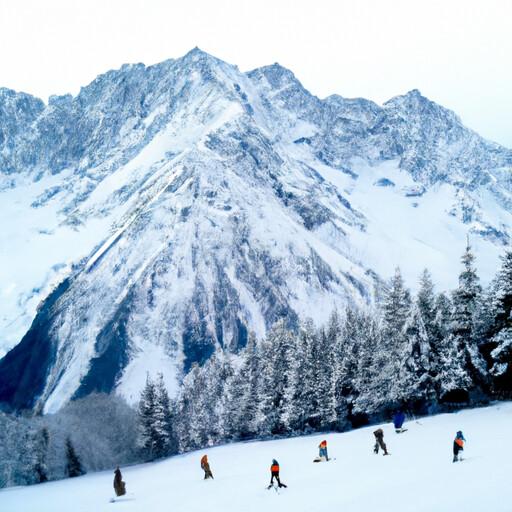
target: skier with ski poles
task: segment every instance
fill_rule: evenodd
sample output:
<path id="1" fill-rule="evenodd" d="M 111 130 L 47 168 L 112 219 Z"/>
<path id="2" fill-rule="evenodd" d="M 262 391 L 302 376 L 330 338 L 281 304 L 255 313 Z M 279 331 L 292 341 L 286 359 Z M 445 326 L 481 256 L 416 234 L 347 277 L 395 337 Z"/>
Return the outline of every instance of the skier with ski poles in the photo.
<path id="1" fill-rule="evenodd" d="M 271 473 L 271 480 L 269 485 L 268 488 L 269 489 L 273 487 L 274 479 L 275 478 L 277 482 L 279 488 L 283 487 L 286 488 L 288 487 L 285 484 L 280 481 L 279 472 L 280 471 L 279 464 L 276 459 L 273 459 L 270 469 Z"/>

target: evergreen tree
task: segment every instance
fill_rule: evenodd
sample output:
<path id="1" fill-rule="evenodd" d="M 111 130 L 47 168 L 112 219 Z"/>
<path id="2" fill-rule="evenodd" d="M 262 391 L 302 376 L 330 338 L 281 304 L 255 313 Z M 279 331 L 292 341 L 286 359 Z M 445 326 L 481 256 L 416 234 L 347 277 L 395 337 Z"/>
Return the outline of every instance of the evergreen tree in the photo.
<path id="1" fill-rule="evenodd" d="M 406 289 L 399 266 L 397 267 L 394 275 L 384 296 L 383 309 L 384 328 L 387 335 L 393 338 L 401 335 L 409 314 L 411 303 L 410 292 Z"/>
<path id="2" fill-rule="evenodd" d="M 221 417 L 225 420 L 223 429 L 225 438 L 230 439 L 245 439 L 256 437 L 258 433 L 258 403 L 260 360 L 258 345 L 254 335 L 250 333 L 247 345 L 241 355 L 242 360 L 239 368 L 225 384 Z"/>
<path id="3" fill-rule="evenodd" d="M 463 368 L 465 368 L 470 383 L 460 390 L 469 391 L 479 383 L 482 383 L 485 372 L 485 364 L 479 353 L 475 332 L 475 324 L 478 302 L 481 292 L 481 288 L 474 264 L 474 257 L 469 242 L 462 257 L 463 268 L 459 276 L 459 286 L 453 293 L 453 303 L 451 327 L 451 335 L 448 340 L 450 344 L 454 343 L 459 357 L 462 361 Z M 443 360 L 447 362 L 447 353 Z M 448 353 L 453 349 L 449 346 Z"/>
<path id="4" fill-rule="evenodd" d="M 459 276 L 459 286 L 453 293 L 453 302 L 452 325 L 451 330 L 454 335 L 462 337 L 464 341 L 468 343 L 472 336 L 474 316 L 477 304 L 477 300 L 481 292 L 481 288 L 474 264 L 475 257 L 471 251 L 470 245 L 468 244 L 462 258 L 463 269 Z"/>
<path id="5" fill-rule="evenodd" d="M 371 313 L 360 315 L 356 341 L 357 347 L 357 369 L 355 383 L 355 399 L 351 413 L 354 417 L 361 415 L 369 416 L 389 406 L 389 391 L 385 392 L 389 385 L 389 379 L 385 373 L 386 353 L 384 349 L 387 345 L 383 341 L 384 336 L 382 327 L 375 319 Z"/>
<path id="6" fill-rule="evenodd" d="M 512 250 L 508 250 L 502 257 L 502 265 L 496 277 L 491 297 L 493 317 L 492 329 L 494 334 L 506 328 L 512 328 Z"/>
<path id="7" fill-rule="evenodd" d="M 341 322 L 337 311 L 334 311 L 329 320 L 326 329 L 322 331 L 319 337 L 320 344 L 318 353 L 319 357 L 317 362 L 318 376 L 317 401 L 319 409 L 319 428 L 323 430 L 336 428 L 338 419 L 338 407 L 341 407 L 341 401 L 337 401 L 336 388 L 336 380 L 337 370 L 336 351 L 340 343 L 341 331 Z M 339 410 L 340 414 L 344 414 L 345 410 Z"/>
<path id="8" fill-rule="evenodd" d="M 441 343 L 441 341 L 449 334 L 450 330 L 451 318 L 452 304 L 448 296 L 444 293 L 439 293 L 435 300 L 435 311 L 433 335 L 436 345 Z"/>
<path id="9" fill-rule="evenodd" d="M 403 377 L 402 372 L 402 357 L 406 349 L 407 341 L 405 330 L 406 324 L 411 308 L 411 300 L 410 293 L 406 288 L 399 268 L 397 268 L 391 282 L 384 299 L 383 310 L 383 335 L 375 354 L 375 362 L 380 371 L 380 376 L 370 384 L 380 396 L 378 403 L 392 410 L 398 406 L 403 397 L 401 390 Z"/>
<path id="10" fill-rule="evenodd" d="M 173 421 L 169 395 L 164 381 L 163 374 L 159 372 L 155 386 L 155 405 L 153 415 L 155 440 L 154 441 L 154 456 L 159 458 L 176 452 L 176 444 L 173 427 Z"/>
<path id="11" fill-rule="evenodd" d="M 290 427 L 287 417 L 289 415 L 288 411 L 291 406 L 291 400 L 294 393 L 292 387 L 295 381 L 293 377 L 295 360 L 294 341 L 292 334 L 287 328 L 284 320 L 280 320 L 273 327 L 264 346 L 266 357 L 263 372 L 262 388 L 260 390 L 262 407 L 261 411 L 265 424 L 263 431 L 272 434 L 283 434 L 289 431 Z"/>
<path id="12" fill-rule="evenodd" d="M 175 430 L 178 443 L 179 451 L 182 452 L 196 448 L 195 442 L 196 436 L 193 430 L 197 426 L 193 425 L 194 417 L 193 409 L 201 371 L 198 364 L 194 362 L 188 374 L 184 377 L 178 398 L 175 402 L 175 408 L 177 421 L 175 423 Z"/>
<path id="13" fill-rule="evenodd" d="M 502 257 L 502 264 L 491 290 L 491 301 L 489 325 L 489 341 L 487 345 L 490 356 L 490 373 L 494 379 L 493 386 L 495 392 L 502 393 L 508 398 L 512 392 L 512 251 L 508 250 Z"/>
<path id="14" fill-rule="evenodd" d="M 75 477 L 80 476 L 86 473 L 82 466 L 80 459 L 76 453 L 70 437 L 67 437 L 65 445 L 66 453 L 66 474 L 70 477 Z"/>
<path id="15" fill-rule="evenodd" d="M 205 364 L 204 368 L 206 372 L 206 389 L 200 395 L 200 406 L 206 414 L 205 426 L 208 431 L 207 435 L 209 444 L 216 444 L 225 438 L 223 433 L 228 430 L 232 430 L 226 423 L 227 418 L 226 409 L 228 402 L 226 402 L 229 387 L 235 377 L 235 370 L 232 362 L 233 356 L 219 351 Z M 231 386 L 233 400 L 228 403 L 238 405 L 237 415 L 239 415 L 242 397 L 241 392 L 241 386 L 237 390 Z M 235 437 L 238 438 L 241 430 L 237 429 Z M 241 421 L 235 421 L 240 426 Z"/>
<path id="16" fill-rule="evenodd" d="M 145 386 L 142 390 L 138 408 L 139 426 L 139 442 L 147 459 L 152 460 L 161 455 L 161 449 L 162 443 L 160 439 L 161 430 L 158 432 L 157 422 L 155 417 L 157 406 L 157 397 L 155 384 L 148 373 Z"/>
<path id="17" fill-rule="evenodd" d="M 258 415 L 258 399 L 260 388 L 260 373 L 262 365 L 259 347 L 255 336 L 251 334 L 248 341 L 245 352 L 245 360 L 242 369 L 242 373 L 244 380 L 241 408 L 240 407 L 241 415 L 240 436 L 242 439 L 255 437 L 257 435 Z"/>
<path id="18" fill-rule="evenodd" d="M 434 291 L 434 287 L 431 276 L 428 270 L 425 269 L 420 278 L 420 285 L 416 301 L 419 313 L 427 334 L 428 338 L 435 338 L 436 303 L 436 299 Z"/>
<path id="19" fill-rule="evenodd" d="M 208 446 L 208 424 L 209 420 L 206 410 L 202 407 L 205 389 L 208 383 L 205 373 L 204 367 L 201 367 L 197 364 L 193 364 L 191 369 L 184 384 L 183 395 L 187 394 L 184 398 L 185 409 L 183 413 L 187 416 L 186 428 L 184 434 L 184 449 L 188 450 Z"/>
<path id="20" fill-rule="evenodd" d="M 436 397 L 435 378 L 433 371 L 434 362 L 431 341 L 424 320 L 424 313 L 421 309 L 421 302 L 419 301 L 413 307 L 410 317 L 405 326 L 406 344 L 400 358 L 402 368 L 400 374 L 398 398 L 403 404 L 407 403 L 411 406 L 423 410 L 424 406 L 435 402 Z M 433 319 L 433 310 L 429 318 Z"/>
<path id="21" fill-rule="evenodd" d="M 441 341 L 439 362 L 438 385 L 437 387 L 439 398 L 446 401 L 464 402 L 468 400 L 467 392 L 472 388 L 473 382 L 468 371 L 466 361 L 462 354 L 460 346 L 460 341 L 454 334 L 450 333 Z"/>
<path id="22" fill-rule="evenodd" d="M 48 466 L 47 461 L 50 436 L 47 428 L 43 427 L 38 431 L 34 440 L 34 469 L 35 481 L 38 483 L 42 483 L 48 481 Z"/>
<path id="23" fill-rule="evenodd" d="M 301 325 L 298 335 L 295 340 L 296 356 L 292 369 L 291 379 L 292 385 L 289 391 L 290 395 L 289 400 L 289 407 L 287 412 L 286 423 L 289 429 L 296 432 L 307 432 L 314 428 L 318 411 L 316 400 L 316 396 L 314 360 L 314 349 L 318 344 L 318 338 L 311 320 L 308 320 Z"/>

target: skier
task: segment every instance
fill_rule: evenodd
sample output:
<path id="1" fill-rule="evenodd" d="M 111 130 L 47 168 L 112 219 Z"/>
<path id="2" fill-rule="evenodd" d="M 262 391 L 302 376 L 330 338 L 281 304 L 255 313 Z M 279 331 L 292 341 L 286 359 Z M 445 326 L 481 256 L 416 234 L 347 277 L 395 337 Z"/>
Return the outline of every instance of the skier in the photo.
<path id="1" fill-rule="evenodd" d="M 113 485 L 117 498 L 126 494 L 126 490 L 125 483 L 122 479 L 122 475 L 120 470 L 118 466 L 117 466 L 115 471 L 114 473 L 115 475 Z"/>
<path id="2" fill-rule="evenodd" d="M 393 417 L 393 423 L 395 428 L 395 432 L 397 433 L 401 433 L 406 431 L 408 429 L 403 429 L 403 424 L 405 420 L 405 414 L 400 410 L 398 410 Z"/>
<path id="3" fill-rule="evenodd" d="M 324 440 L 319 444 L 318 449 L 319 447 L 319 455 L 320 459 L 325 458 L 326 461 L 329 461 L 327 449 L 327 442 L 328 441 Z"/>
<path id="4" fill-rule="evenodd" d="M 204 478 L 205 480 L 209 478 L 214 478 L 210 468 L 209 464 L 206 453 L 201 459 L 201 467 L 203 470 L 205 474 Z"/>
<path id="5" fill-rule="evenodd" d="M 380 428 L 373 432 L 376 441 L 374 447 L 374 453 L 378 455 L 379 447 L 384 451 L 383 455 L 389 455 L 386 445 L 383 440 L 384 434 L 383 430 Z"/>
<path id="6" fill-rule="evenodd" d="M 459 452 L 462 452 L 464 448 L 465 439 L 463 435 L 462 431 L 457 431 L 455 439 L 453 445 L 453 452 L 454 456 L 453 458 L 453 462 L 461 461 L 463 460 L 461 456 L 459 458 Z"/>
<path id="7" fill-rule="evenodd" d="M 279 474 L 280 469 L 277 460 L 273 459 L 270 469 L 271 471 L 271 480 L 269 485 L 268 488 L 269 489 L 273 486 L 274 478 L 276 479 L 279 488 L 283 487 L 286 488 L 287 486 L 283 483 L 280 481 Z"/>

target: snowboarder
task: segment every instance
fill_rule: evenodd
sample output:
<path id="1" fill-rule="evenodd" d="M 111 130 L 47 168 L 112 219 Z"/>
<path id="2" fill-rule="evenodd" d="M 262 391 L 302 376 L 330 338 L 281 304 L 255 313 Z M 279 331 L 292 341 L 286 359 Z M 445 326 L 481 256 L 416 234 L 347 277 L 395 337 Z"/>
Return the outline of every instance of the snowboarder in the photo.
<path id="1" fill-rule="evenodd" d="M 269 490 L 272 486 L 273 488 L 274 478 L 275 478 L 277 482 L 279 488 L 283 487 L 286 488 L 287 486 L 283 483 L 280 481 L 279 474 L 280 469 L 277 460 L 273 459 L 270 469 L 271 471 L 271 480 L 269 485 L 268 488 Z"/>
<path id="2" fill-rule="evenodd" d="M 205 480 L 209 478 L 214 478 L 210 468 L 209 464 L 206 453 L 201 459 L 201 467 L 203 470 L 205 474 L 204 478 Z"/>
<path id="3" fill-rule="evenodd" d="M 117 466 L 115 471 L 114 473 L 115 475 L 113 485 L 117 498 L 126 494 L 126 488 L 125 483 L 122 479 L 122 475 L 119 467 Z"/>
<path id="4" fill-rule="evenodd" d="M 403 424 L 405 420 L 405 415 L 402 410 L 398 410 L 393 417 L 393 423 L 395 428 L 395 432 L 397 433 L 401 433 L 406 431 L 408 429 L 403 429 Z"/>
<path id="5" fill-rule="evenodd" d="M 453 445 L 453 452 L 454 456 L 453 458 L 453 462 L 456 462 L 460 460 L 462 461 L 462 457 L 460 456 L 459 458 L 459 454 L 464 448 L 465 439 L 463 435 L 462 431 L 457 431 L 455 439 Z"/>
<path id="6" fill-rule="evenodd" d="M 327 449 L 327 442 L 328 441 L 324 440 L 319 444 L 318 449 L 319 447 L 319 458 L 322 459 L 322 458 L 326 460 L 327 461 L 329 461 Z"/>
<path id="7" fill-rule="evenodd" d="M 379 450 L 379 446 L 383 451 L 383 455 L 389 455 L 386 445 L 383 440 L 384 434 L 383 430 L 380 428 L 373 432 L 376 441 L 374 447 L 374 454 L 378 454 Z"/>

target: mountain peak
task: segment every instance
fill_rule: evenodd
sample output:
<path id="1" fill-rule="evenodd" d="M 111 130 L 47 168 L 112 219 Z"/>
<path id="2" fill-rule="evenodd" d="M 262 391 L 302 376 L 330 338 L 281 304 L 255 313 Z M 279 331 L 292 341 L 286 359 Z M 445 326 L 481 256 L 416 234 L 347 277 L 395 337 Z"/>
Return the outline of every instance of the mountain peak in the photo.
<path id="1" fill-rule="evenodd" d="M 419 90 L 415 88 L 407 92 L 405 96 L 418 98 L 420 97 L 424 97 Z"/>
<path id="2" fill-rule="evenodd" d="M 247 73 L 250 78 L 260 76 L 265 76 L 268 82 L 273 86 L 281 86 L 286 82 L 292 82 L 300 84 L 292 71 L 277 62 L 275 63 L 257 68 Z"/>
<path id="3" fill-rule="evenodd" d="M 384 106 L 389 105 L 411 104 L 416 103 L 429 103 L 441 107 L 435 103 L 425 96 L 419 90 L 415 88 L 403 94 L 395 96 L 384 102 Z"/>
<path id="4" fill-rule="evenodd" d="M 212 55 L 196 46 L 185 54 L 180 60 L 187 63 L 213 64 L 222 65 L 227 63 L 222 60 Z"/>

